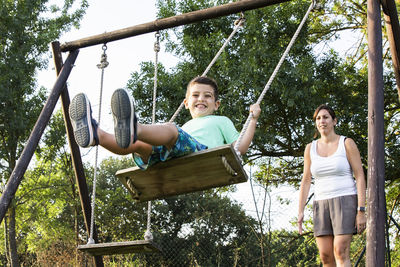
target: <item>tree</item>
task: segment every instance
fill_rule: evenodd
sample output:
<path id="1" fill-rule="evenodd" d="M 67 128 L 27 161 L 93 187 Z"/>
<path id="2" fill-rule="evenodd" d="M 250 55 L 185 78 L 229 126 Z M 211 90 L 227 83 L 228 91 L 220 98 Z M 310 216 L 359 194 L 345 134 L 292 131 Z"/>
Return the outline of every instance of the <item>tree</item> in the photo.
<path id="1" fill-rule="evenodd" d="M 61 111 L 57 111 L 53 117 L 35 154 L 34 166 L 27 171 L 18 191 L 15 196 L 16 220 L 16 232 L 18 247 L 19 261 L 21 265 L 48 264 L 70 264 L 78 262 L 76 248 L 80 231 L 78 222 L 83 220 L 79 210 L 79 203 L 70 156 L 66 149 L 66 143 L 64 123 Z M 8 264 L 3 260 L 3 265 Z"/>
<path id="2" fill-rule="evenodd" d="M 50 6 L 46 0 L 38 1 L 18 1 L 2 0 L 0 4 L 0 14 L 2 18 L 0 25 L 0 33 L 2 37 L 0 42 L 0 135 L 2 142 L 0 153 L 0 159 L 2 174 L 2 185 L 4 185 L 12 171 L 34 124 L 45 100 L 45 88 L 36 89 L 35 72 L 39 69 L 45 67 L 47 58 L 45 55 L 48 51 L 48 44 L 59 37 L 63 31 L 69 30 L 71 26 L 77 26 L 84 13 L 87 4 L 86 0 L 81 1 L 77 9 L 73 9 L 74 1 L 66 1 L 60 6 L 54 5 Z M 18 266 L 18 261 L 15 228 L 16 205 L 15 200 L 11 204 L 7 215 L 8 229 L 8 242 L 11 255 L 10 260 L 12 266 Z"/>

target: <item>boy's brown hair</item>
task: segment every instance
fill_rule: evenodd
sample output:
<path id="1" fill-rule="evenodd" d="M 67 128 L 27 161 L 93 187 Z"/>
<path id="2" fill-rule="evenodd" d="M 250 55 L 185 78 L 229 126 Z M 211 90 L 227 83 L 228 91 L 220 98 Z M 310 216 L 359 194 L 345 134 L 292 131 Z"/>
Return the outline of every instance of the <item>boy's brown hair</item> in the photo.
<path id="1" fill-rule="evenodd" d="M 187 86 L 187 90 L 186 94 L 188 94 L 189 90 L 189 89 L 192 85 L 196 83 L 209 85 L 213 88 L 214 92 L 215 101 L 219 100 L 218 99 L 219 94 L 218 92 L 218 88 L 217 84 L 215 80 L 206 76 L 197 76 L 190 81 Z"/>

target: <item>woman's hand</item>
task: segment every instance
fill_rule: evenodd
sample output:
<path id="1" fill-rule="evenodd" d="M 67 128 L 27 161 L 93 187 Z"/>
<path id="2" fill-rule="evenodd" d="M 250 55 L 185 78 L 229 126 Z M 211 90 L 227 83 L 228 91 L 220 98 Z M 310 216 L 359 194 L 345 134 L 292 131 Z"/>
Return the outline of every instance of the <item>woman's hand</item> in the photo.
<path id="1" fill-rule="evenodd" d="M 356 217 L 356 226 L 358 234 L 361 234 L 366 228 L 366 216 L 365 212 L 358 211 Z"/>
<path id="2" fill-rule="evenodd" d="M 304 213 L 299 213 L 298 216 L 298 222 L 297 220 L 298 224 L 298 229 L 300 236 L 302 233 L 302 226 L 304 217 Z"/>

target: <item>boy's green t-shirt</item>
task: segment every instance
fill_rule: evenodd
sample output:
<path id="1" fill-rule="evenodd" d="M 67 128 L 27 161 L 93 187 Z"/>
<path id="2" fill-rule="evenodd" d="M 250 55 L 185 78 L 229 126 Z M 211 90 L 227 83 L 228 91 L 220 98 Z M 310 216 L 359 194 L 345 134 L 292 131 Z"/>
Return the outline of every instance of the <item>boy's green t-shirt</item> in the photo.
<path id="1" fill-rule="evenodd" d="M 232 121 L 228 118 L 224 116 L 208 115 L 210 116 L 206 116 L 192 119 L 184 124 L 181 128 L 188 133 L 193 137 L 199 142 L 204 145 L 208 146 L 208 148 L 212 148 L 220 146 L 226 144 L 230 144 L 237 140 L 239 133 L 234 126 Z"/>

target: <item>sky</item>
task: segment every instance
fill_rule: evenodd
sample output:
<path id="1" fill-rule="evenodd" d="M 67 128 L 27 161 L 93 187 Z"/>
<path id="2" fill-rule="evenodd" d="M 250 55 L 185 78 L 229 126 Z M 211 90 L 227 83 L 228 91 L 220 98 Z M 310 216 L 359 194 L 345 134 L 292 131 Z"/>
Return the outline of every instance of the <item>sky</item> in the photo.
<path id="1" fill-rule="evenodd" d="M 60 43 L 68 42 L 95 35 L 153 21 L 156 19 L 156 8 L 154 0 L 112 0 L 89 0 L 89 6 L 78 30 L 74 29 L 60 37 Z M 131 73 L 140 69 L 140 63 L 146 61 L 154 61 L 155 55 L 153 48 L 155 40 L 155 33 L 146 34 L 108 43 L 106 52 L 108 57 L 109 66 L 105 68 L 100 126 L 106 131 L 113 132 L 113 125 L 110 107 L 110 101 L 113 91 L 126 85 Z M 68 88 L 71 100 L 76 94 L 83 92 L 88 95 L 91 102 L 94 118 L 98 119 L 101 72 L 96 65 L 100 63 L 100 57 L 103 52 L 101 44 L 96 46 L 80 49 L 75 65 L 68 79 Z M 297 215 L 297 193 L 295 189 L 287 187 L 272 190 L 269 194 L 266 206 L 270 204 L 273 223 L 274 227 L 289 229 L 291 220 Z M 237 191 L 229 194 L 232 198 L 241 203 L 248 214 L 257 217 L 250 182 L 237 185 Z M 56 77 L 53 60 L 50 60 L 48 69 L 38 73 L 38 85 L 51 89 L 56 81 Z M 174 66 L 178 60 L 174 56 L 164 52 L 163 42 L 161 44 L 161 50 L 158 57 L 160 62 L 168 68 Z M 264 196 L 264 190 L 260 187 L 253 183 L 254 198 L 259 212 L 263 210 Z M 89 162 L 94 166 L 95 148 L 81 148 L 83 162 Z M 99 155 L 100 159 L 114 155 L 99 146 Z M 292 205 L 280 205 L 276 198 L 293 199 Z M 63 52 L 63 59 L 67 59 L 67 54 Z M 250 176 L 249 169 L 245 168 Z"/>

